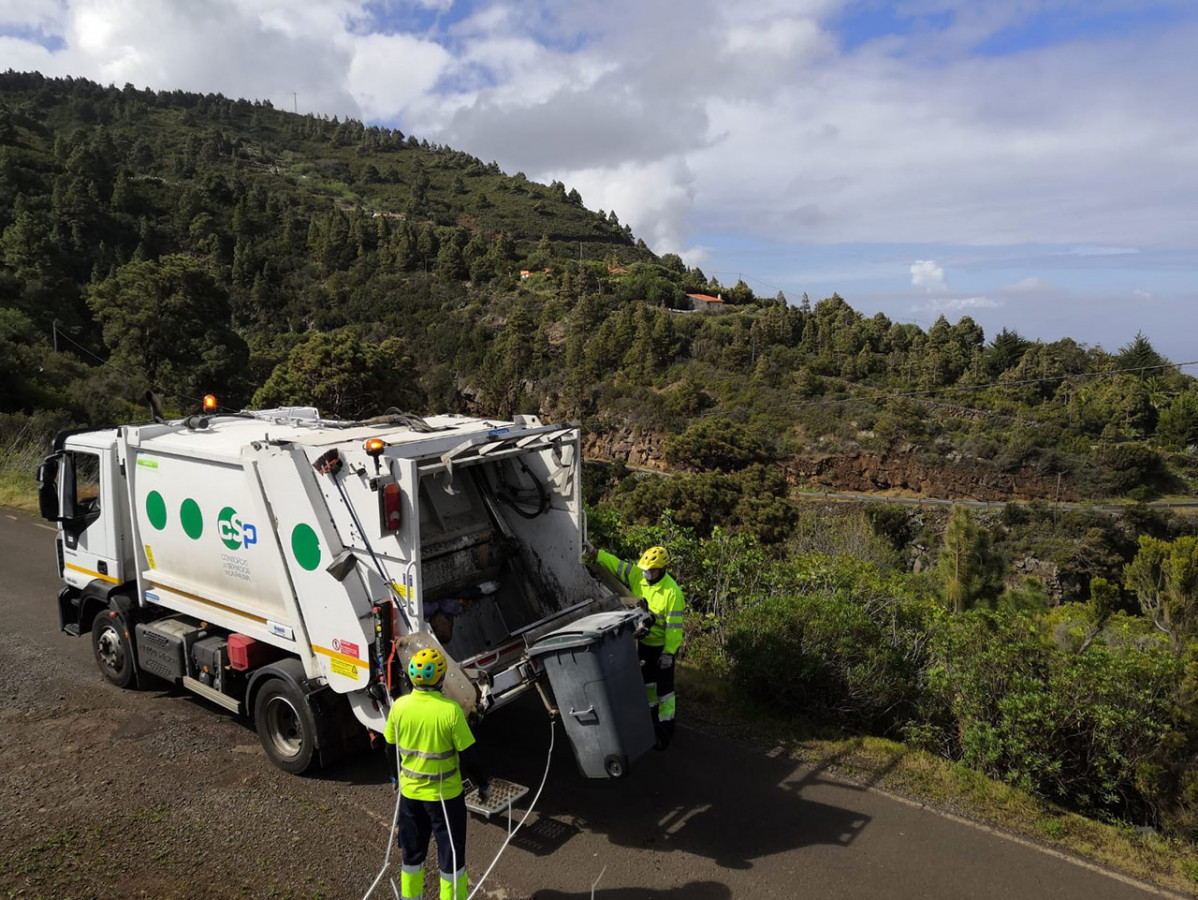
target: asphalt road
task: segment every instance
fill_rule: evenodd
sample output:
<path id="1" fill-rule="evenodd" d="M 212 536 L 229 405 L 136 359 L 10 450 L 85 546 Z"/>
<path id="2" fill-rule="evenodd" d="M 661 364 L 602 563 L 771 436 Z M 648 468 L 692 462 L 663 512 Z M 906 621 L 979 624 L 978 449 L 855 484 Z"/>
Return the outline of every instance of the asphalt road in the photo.
<path id="1" fill-rule="evenodd" d="M 393 805 L 380 758 L 362 755 L 312 779 L 288 776 L 269 765 L 248 725 L 178 690 L 121 691 L 107 685 L 94 669 L 88 639 L 69 638 L 56 627 L 53 533 L 29 514 L 0 510 L 0 785 L 0 897 L 360 897 L 380 865 Z M 526 828 L 517 834 L 478 895 L 497 900 L 586 900 L 613 900 L 759 898 L 1037 898 L 1108 900 L 1151 896 L 1155 891 L 1082 863 L 844 780 L 688 725 L 686 696 L 679 697 L 680 731 L 670 750 L 645 757 L 622 782 L 591 782 L 579 777 L 560 727 L 544 792 Z M 545 767 L 551 729 L 538 700 L 500 711 L 478 733 L 495 775 L 532 786 L 534 793 Z M 506 823 L 471 818 L 469 868 L 477 880 L 506 837 Z M 385 881 L 374 896 L 392 896 Z"/>

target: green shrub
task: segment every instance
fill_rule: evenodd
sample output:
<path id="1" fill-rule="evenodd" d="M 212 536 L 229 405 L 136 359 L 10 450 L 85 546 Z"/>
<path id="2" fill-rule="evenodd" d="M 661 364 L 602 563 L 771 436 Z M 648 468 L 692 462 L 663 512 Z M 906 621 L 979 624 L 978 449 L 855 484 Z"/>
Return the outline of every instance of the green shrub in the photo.
<path id="1" fill-rule="evenodd" d="M 1163 800 L 1149 775 L 1167 762 L 1182 727 L 1170 698 L 1181 679 L 1181 663 L 1167 653 L 1149 649 L 1122 653 L 1096 643 L 1083 653 L 1061 653 L 1045 640 L 1031 618 L 976 612 L 952 618 L 935 637 L 926 712 L 943 724 L 954 756 L 973 768 L 1081 812 L 1105 818 L 1127 816 L 1142 821 L 1152 816 Z"/>
<path id="2" fill-rule="evenodd" d="M 906 598 L 897 584 L 861 569 L 855 560 L 808 557 L 790 590 L 738 609 L 729 627 L 727 645 L 731 675 L 737 685 L 783 712 L 885 734 L 893 732 L 918 709 L 921 674 L 925 659 L 925 637 L 939 617 L 934 603 Z"/>

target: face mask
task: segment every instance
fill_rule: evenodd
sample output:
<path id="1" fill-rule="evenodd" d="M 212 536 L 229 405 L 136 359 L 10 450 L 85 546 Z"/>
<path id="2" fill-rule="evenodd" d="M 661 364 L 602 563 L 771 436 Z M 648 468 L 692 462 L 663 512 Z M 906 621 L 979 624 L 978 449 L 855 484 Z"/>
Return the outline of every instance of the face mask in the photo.
<path id="1" fill-rule="evenodd" d="M 641 570 L 644 578 L 648 583 L 653 583 L 657 580 L 659 580 L 664 570 L 660 569 L 643 569 Z"/>

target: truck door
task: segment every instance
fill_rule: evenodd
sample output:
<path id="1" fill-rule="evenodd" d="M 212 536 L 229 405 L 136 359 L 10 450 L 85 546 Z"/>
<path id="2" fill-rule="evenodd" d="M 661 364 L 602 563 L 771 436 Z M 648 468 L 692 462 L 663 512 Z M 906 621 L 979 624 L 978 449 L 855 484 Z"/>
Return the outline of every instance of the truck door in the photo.
<path id="1" fill-rule="evenodd" d="M 113 451 L 107 450 L 72 449 L 65 451 L 60 462 L 59 481 L 61 518 L 60 522 L 64 569 L 63 580 L 72 587 L 83 588 L 96 579 L 118 585 L 125 580 L 122 570 L 119 542 L 119 509 L 112 471 Z"/>

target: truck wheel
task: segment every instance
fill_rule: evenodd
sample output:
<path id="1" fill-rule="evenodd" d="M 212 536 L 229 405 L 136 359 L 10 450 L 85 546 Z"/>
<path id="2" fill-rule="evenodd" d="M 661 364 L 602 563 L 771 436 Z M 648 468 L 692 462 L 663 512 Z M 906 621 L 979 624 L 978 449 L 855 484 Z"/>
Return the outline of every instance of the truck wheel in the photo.
<path id="1" fill-rule="evenodd" d="M 316 748 L 316 722 L 307 702 L 301 693 L 287 681 L 275 677 L 265 684 L 258 693 L 254 706 L 254 719 L 261 742 L 268 756 L 280 768 L 292 774 L 304 774 L 316 766 L 318 759 Z"/>
<path id="2" fill-rule="evenodd" d="M 136 675 L 132 647 L 123 620 L 118 616 L 111 616 L 106 613 L 102 613 L 96 617 L 91 630 L 93 651 L 96 662 L 101 673 L 107 681 L 121 688 L 128 688 L 134 685 Z"/>

